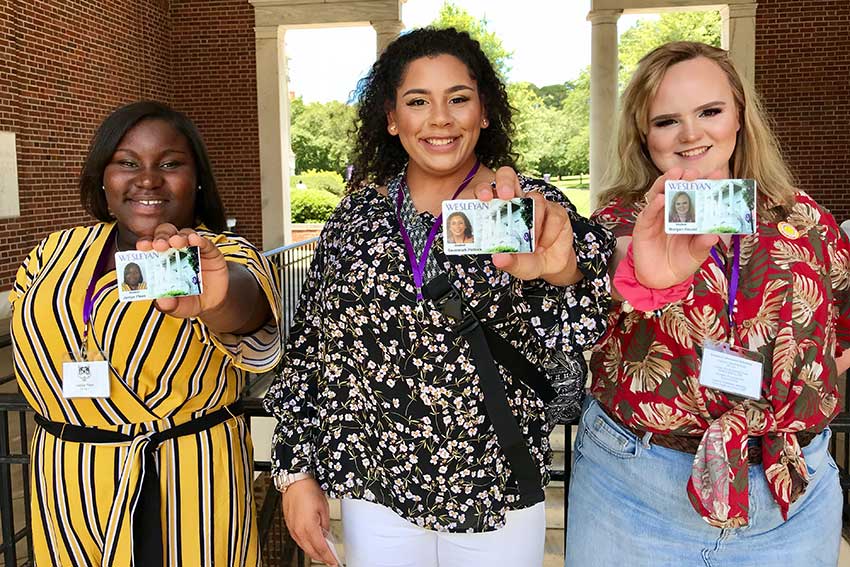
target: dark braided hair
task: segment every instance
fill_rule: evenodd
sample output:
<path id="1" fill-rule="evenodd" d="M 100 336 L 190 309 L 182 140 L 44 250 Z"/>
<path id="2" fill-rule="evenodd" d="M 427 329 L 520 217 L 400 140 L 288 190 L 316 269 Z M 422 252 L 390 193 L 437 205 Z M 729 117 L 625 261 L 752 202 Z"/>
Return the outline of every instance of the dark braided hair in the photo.
<path id="1" fill-rule="evenodd" d="M 486 167 L 510 166 L 515 168 L 515 158 L 510 137 L 513 132 L 512 113 L 505 88 L 479 44 L 466 33 L 453 28 L 437 29 L 428 27 L 414 30 L 400 36 L 387 47 L 364 78 L 359 81 L 355 95 L 359 104 L 353 164 L 354 170 L 349 185 L 350 191 L 370 182 L 384 184 L 399 173 L 409 158 L 398 137 L 390 135 L 387 130 L 387 111 L 395 106 L 397 90 L 402 81 L 405 70 L 412 61 L 424 57 L 436 57 L 444 54 L 454 56 L 465 64 L 471 76 L 476 82 L 481 102 L 490 123 L 489 127 L 481 130 L 475 150 L 477 156 Z"/>

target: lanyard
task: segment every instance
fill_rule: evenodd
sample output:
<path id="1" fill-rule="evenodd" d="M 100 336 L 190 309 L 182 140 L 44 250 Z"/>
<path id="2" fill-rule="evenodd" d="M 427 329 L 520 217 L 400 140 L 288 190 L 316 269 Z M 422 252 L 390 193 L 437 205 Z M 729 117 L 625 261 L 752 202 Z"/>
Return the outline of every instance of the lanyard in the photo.
<path id="1" fill-rule="evenodd" d="M 116 232 L 117 224 L 111 231 L 97 261 L 94 273 L 86 291 L 83 309 L 83 326 L 84 324 L 82 344 L 80 348 L 80 354 L 83 359 L 87 359 L 87 343 L 91 318 L 95 297 L 94 291 L 97 281 L 104 275 L 106 266 L 111 252 L 111 244 L 113 240 L 113 235 Z"/>
<path id="2" fill-rule="evenodd" d="M 442 213 L 436 217 L 424 246 L 421 256 L 417 259 L 416 254 L 401 215 L 404 188 L 402 186 L 397 193 L 397 205 L 396 209 L 400 232 L 404 240 L 407 254 L 412 270 L 418 301 L 422 300 L 423 296 L 421 291 L 427 259 L 437 233 L 442 224 Z M 452 196 L 452 201 L 467 187 L 480 167 L 480 161 L 476 160 L 474 165 Z"/>
<path id="3" fill-rule="evenodd" d="M 734 315 L 734 309 L 739 281 L 740 273 L 740 235 L 733 235 L 732 237 L 733 251 L 734 249 L 732 271 L 729 283 L 728 317 L 730 322 L 731 341 L 734 341 L 736 326 Z M 725 269 L 725 262 L 722 261 L 719 254 L 715 248 L 712 248 L 711 253 L 714 260 L 721 269 Z"/>

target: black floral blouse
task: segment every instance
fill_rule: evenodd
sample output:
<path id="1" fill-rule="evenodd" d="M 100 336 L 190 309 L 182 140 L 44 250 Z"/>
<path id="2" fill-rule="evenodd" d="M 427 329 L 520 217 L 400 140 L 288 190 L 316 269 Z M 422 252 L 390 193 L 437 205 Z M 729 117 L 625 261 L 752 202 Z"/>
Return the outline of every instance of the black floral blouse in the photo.
<path id="1" fill-rule="evenodd" d="M 286 347 L 283 372 L 266 394 L 265 405 L 279 419 L 273 438 L 272 473 L 311 471 L 330 497 L 363 499 L 389 507 L 404 518 L 427 529 L 452 532 L 484 532 L 503 527 L 505 512 L 516 507 L 518 493 L 488 417 L 467 341 L 455 333 L 429 299 L 418 301 L 393 201 L 369 187 L 345 197 L 322 232 Z M 444 256 L 439 235 L 430 251 L 484 322 L 513 343 L 531 362 L 542 366 L 558 351 L 577 357 L 603 334 L 610 299 L 606 266 L 615 242 L 609 231 L 579 216 L 560 191 L 542 181 L 520 177 L 524 191 L 536 190 L 568 209 L 575 234 L 574 245 L 583 279 L 573 286 L 557 287 L 540 280 L 524 282 L 494 268 L 489 256 Z M 510 403 L 546 484 L 551 456 L 543 405 L 531 389 L 501 369 Z M 421 212 L 417 220 L 430 227 L 435 217 Z"/>

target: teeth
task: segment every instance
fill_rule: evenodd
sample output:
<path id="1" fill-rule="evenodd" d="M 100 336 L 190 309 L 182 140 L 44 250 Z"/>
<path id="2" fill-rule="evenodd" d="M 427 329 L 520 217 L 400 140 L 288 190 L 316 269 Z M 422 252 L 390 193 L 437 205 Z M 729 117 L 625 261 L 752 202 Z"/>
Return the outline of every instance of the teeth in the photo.
<path id="1" fill-rule="evenodd" d="M 705 153 L 708 149 L 707 147 L 704 147 L 691 150 L 680 152 L 680 155 L 687 157 L 693 157 Z"/>
<path id="2" fill-rule="evenodd" d="M 430 138 L 426 140 L 429 144 L 438 146 L 442 146 L 447 145 L 453 142 L 456 138 Z"/>
<path id="3" fill-rule="evenodd" d="M 158 205 L 164 202 L 161 200 L 140 200 L 139 202 L 144 205 L 150 206 L 157 205 Z"/>

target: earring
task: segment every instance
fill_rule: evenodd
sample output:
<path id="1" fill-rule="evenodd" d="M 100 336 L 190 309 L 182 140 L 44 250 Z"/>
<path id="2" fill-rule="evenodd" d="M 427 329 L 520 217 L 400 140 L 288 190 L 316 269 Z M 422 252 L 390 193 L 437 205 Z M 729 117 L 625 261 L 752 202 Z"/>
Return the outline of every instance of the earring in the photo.
<path id="1" fill-rule="evenodd" d="M 486 118 L 485 117 L 482 121 L 481 126 L 484 128 L 488 127 L 489 123 L 488 119 Z"/>
<path id="2" fill-rule="evenodd" d="M 202 186 L 199 184 L 196 189 L 199 193 L 202 189 Z"/>
<path id="3" fill-rule="evenodd" d="M 391 124 L 390 126 L 389 124 L 389 130 L 391 134 L 395 134 L 397 131 L 397 127 L 395 124 Z"/>
<path id="4" fill-rule="evenodd" d="M 104 191 L 106 191 L 105 186 L 106 185 L 102 185 L 102 191 L 106 192 Z"/>

